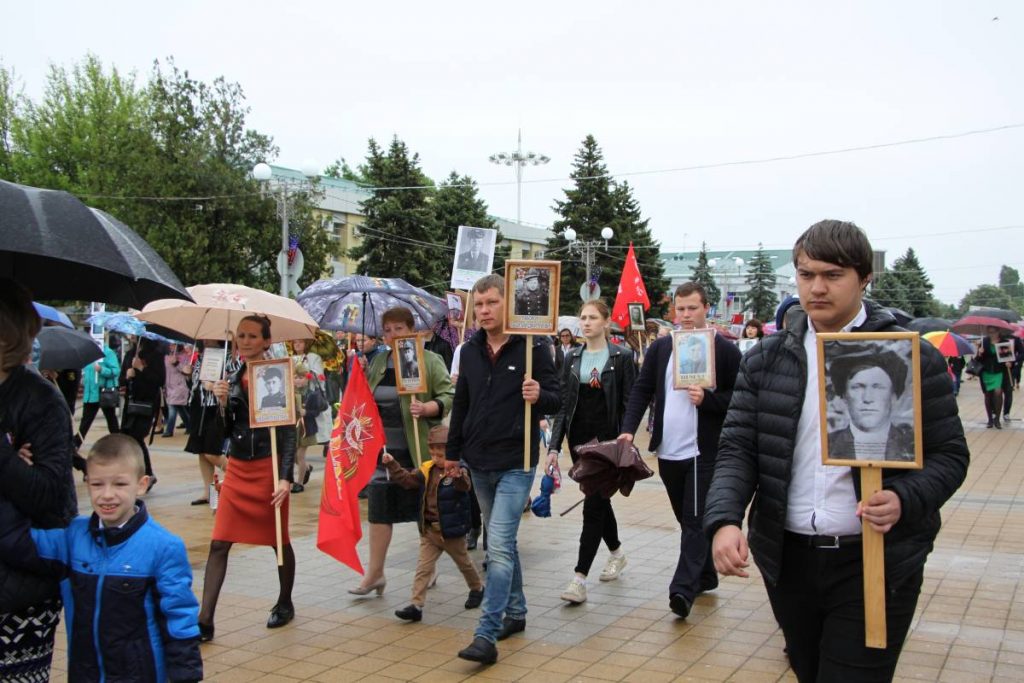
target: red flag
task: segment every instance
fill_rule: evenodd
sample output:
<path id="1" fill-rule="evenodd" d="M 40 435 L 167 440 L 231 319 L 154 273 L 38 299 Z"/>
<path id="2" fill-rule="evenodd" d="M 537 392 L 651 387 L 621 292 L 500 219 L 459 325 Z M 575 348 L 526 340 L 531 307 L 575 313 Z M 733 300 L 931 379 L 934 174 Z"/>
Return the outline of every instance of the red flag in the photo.
<path id="1" fill-rule="evenodd" d="M 383 427 L 378 410 L 358 359 L 353 359 L 349 379 L 341 403 L 330 442 L 320 505 L 317 547 L 362 574 L 363 570 L 356 548 L 362 534 L 358 500 L 358 493 L 370 479 L 376 467 L 377 457 L 385 442 Z"/>
<path id="2" fill-rule="evenodd" d="M 632 242 L 630 242 L 612 313 L 612 320 L 617 323 L 625 330 L 629 330 L 629 319 L 627 303 L 642 303 L 645 311 L 650 310 L 650 301 L 639 270 Z"/>

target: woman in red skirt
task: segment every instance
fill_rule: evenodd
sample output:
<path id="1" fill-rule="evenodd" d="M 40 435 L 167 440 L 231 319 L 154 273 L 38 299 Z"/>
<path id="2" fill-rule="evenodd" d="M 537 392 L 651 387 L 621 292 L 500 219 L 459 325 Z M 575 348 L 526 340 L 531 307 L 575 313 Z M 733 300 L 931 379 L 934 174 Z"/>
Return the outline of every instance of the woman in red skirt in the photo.
<path id="1" fill-rule="evenodd" d="M 295 617 L 291 598 L 295 575 L 295 558 L 288 532 L 288 503 L 296 445 L 296 431 L 294 426 L 276 427 L 279 462 L 276 490 L 270 493 L 272 479 L 270 429 L 249 427 L 247 362 L 262 359 L 271 342 L 270 320 L 256 315 L 241 319 L 235 337 L 235 345 L 244 364 L 226 380 L 215 382 L 213 393 L 224 407 L 225 433 L 229 436 L 228 465 L 220 495 L 205 574 L 202 604 L 199 616 L 200 641 L 212 640 L 214 633 L 214 614 L 221 587 L 225 578 L 229 552 L 234 542 L 275 547 L 274 507 L 281 507 L 284 564 L 278 567 L 280 591 L 267 623 L 268 629 L 283 626 Z"/>

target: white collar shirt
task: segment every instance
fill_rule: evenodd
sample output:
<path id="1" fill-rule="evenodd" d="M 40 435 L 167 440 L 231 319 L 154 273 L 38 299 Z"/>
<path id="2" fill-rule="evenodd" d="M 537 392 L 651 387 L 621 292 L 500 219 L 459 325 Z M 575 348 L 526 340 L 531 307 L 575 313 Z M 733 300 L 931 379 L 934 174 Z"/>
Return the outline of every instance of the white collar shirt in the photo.
<path id="1" fill-rule="evenodd" d="M 808 329 L 804 339 L 804 347 L 807 359 L 807 373 L 804 399 L 798 424 L 792 463 L 787 502 L 786 529 L 792 532 L 809 535 L 852 535 L 861 533 L 861 524 L 855 513 L 857 502 L 851 469 L 845 466 L 822 465 L 819 397 L 817 335 L 812 323 L 808 318 Z M 863 324 L 868 316 L 862 303 L 859 313 L 840 331 L 847 332 Z"/>

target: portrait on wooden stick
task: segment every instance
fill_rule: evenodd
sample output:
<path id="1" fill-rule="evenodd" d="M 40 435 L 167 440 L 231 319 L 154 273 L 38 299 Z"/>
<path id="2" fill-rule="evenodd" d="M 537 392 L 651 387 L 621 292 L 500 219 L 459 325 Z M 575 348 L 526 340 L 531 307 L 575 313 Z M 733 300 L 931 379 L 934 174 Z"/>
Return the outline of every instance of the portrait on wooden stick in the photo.
<path id="1" fill-rule="evenodd" d="M 396 386 L 398 394 L 413 394 L 427 391 L 427 382 L 425 368 L 424 349 L 421 336 L 413 334 L 393 337 L 394 364 L 396 379 Z"/>
<path id="2" fill-rule="evenodd" d="M 250 425 L 255 428 L 295 425 L 296 419 L 294 380 L 292 362 L 290 357 L 248 362 L 247 368 L 250 420 Z"/>
<path id="3" fill-rule="evenodd" d="M 534 334 L 553 335 L 557 333 L 557 324 L 559 301 L 560 273 L 560 261 L 523 260 L 519 261 L 506 260 L 505 318 L 504 331 L 511 334 Z"/>
<path id="4" fill-rule="evenodd" d="M 676 330 L 672 332 L 672 352 L 673 389 L 680 390 L 693 386 L 713 389 L 716 385 L 714 343 L 715 332 L 711 329 L 701 329 L 697 330 Z"/>

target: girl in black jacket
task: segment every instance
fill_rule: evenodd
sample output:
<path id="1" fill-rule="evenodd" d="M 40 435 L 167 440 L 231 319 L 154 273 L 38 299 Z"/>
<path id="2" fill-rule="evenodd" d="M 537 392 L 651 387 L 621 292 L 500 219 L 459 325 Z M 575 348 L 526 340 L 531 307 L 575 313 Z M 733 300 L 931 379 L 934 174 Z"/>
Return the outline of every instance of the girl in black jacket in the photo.
<path id="1" fill-rule="evenodd" d="M 134 438 L 139 444 L 143 452 L 146 475 L 150 477 L 147 492 L 156 484 L 157 480 L 152 467 L 150 455 L 146 442 L 160 407 L 161 391 L 165 381 L 164 355 L 155 342 L 140 337 L 135 347 L 127 352 L 122 364 L 121 384 L 126 387 L 127 400 L 122 418 L 121 432 Z"/>
<path id="2" fill-rule="evenodd" d="M 573 449 L 594 439 L 601 441 L 615 439 L 621 431 L 621 421 L 636 372 L 631 352 L 608 341 L 611 314 L 604 301 L 594 300 L 583 304 L 580 314 L 580 326 L 586 346 L 574 348 L 566 357 L 561 377 L 562 407 L 555 417 L 547 464 L 549 468 L 557 465 L 562 440 L 567 437 L 573 464 L 579 459 Z M 596 494 L 585 497 L 583 508 L 583 521 L 578 558 L 574 576 L 561 596 L 563 600 L 578 604 L 586 601 L 586 579 L 602 539 L 612 554 L 600 576 L 601 581 L 616 580 L 627 562 L 618 537 L 616 521 L 610 500 Z"/>

